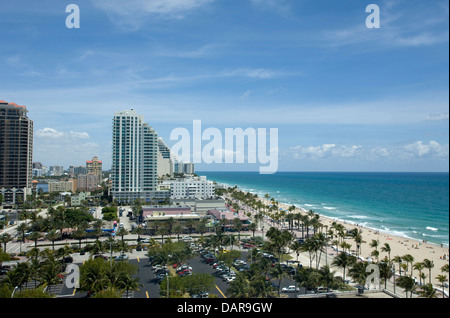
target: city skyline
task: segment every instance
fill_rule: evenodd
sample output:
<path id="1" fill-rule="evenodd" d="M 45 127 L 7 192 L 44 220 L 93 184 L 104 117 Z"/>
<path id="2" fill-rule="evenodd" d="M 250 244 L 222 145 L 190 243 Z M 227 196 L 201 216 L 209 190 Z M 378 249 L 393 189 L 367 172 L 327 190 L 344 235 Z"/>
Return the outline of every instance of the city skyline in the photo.
<path id="1" fill-rule="evenodd" d="M 342 2 L 328 1 L 253 0 L 237 1 L 203 0 L 167 1 L 78 1 L 81 23 L 79 29 L 68 29 L 65 24 L 67 3 L 48 0 L 40 2 L 2 3 L 0 13 L 1 20 L 0 37 L 4 46 L 0 54 L 0 66 L 4 75 L 0 81 L 0 99 L 26 106 L 34 123 L 34 161 L 50 165 L 80 165 L 94 156 L 103 161 L 103 170 L 109 170 L 112 163 L 112 119 L 114 112 L 134 108 L 171 148 L 176 142 L 169 139 L 171 131 L 179 127 L 192 129 L 193 120 L 201 120 L 205 127 L 226 128 L 279 128 L 279 171 L 448 171 L 449 142 L 448 85 L 448 1 L 371 1 L 380 7 L 381 25 L 380 29 L 368 29 L 365 24 L 367 3 L 350 0 Z M 198 164 L 195 170 L 258 170 L 258 164 Z"/>

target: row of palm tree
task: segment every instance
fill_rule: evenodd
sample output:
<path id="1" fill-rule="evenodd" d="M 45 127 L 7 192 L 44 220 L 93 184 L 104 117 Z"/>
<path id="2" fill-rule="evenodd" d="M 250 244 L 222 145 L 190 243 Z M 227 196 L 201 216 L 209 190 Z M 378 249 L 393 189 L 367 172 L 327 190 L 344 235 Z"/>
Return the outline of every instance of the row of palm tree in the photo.
<path id="1" fill-rule="evenodd" d="M 310 268 L 313 268 L 312 261 L 316 260 L 315 269 L 318 270 L 322 253 L 328 244 L 336 246 L 338 254 L 333 260 L 332 265 L 343 269 L 344 281 L 347 269 L 352 277 L 356 281 L 364 282 L 368 274 L 364 271 L 368 264 L 364 261 L 358 261 L 362 244 L 367 242 L 363 240 L 362 229 L 356 228 L 348 231 L 342 224 L 334 222 L 329 228 L 320 223 L 318 215 L 313 211 L 293 213 L 295 206 L 289 208 L 289 214 L 285 214 L 284 210 L 280 211 L 276 199 L 270 198 L 271 205 L 264 205 L 257 195 L 244 192 L 235 187 L 224 192 L 231 197 L 230 201 L 237 209 L 241 204 L 256 210 L 255 220 L 259 220 L 267 216 L 274 222 L 282 223 L 287 221 L 289 229 L 295 228 L 295 220 L 298 229 L 302 228 L 302 238 L 306 239 L 302 243 L 294 241 L 290 247 L 292 251 L 308 253 L 310 261 Z M 434 290 L 431 279 L 431 271 L 434 266 L 433 262 L 427 259 L 420 262 L 414 262 L 414 258 L 410 255 L 396 256 L 391 259 L 392 248 L 386 242 L 381 248 L 378 240 L 372 240 L 368 245 L 374 249 L 370 255 L 376 259 L 376 263 L 380 269 L 380 274 L 385 283 L 393 276 L 392 269 L 394 263 L 398 263 L 400 271 L 400 281 L 395 281 L 398 286 L 408 286 L 403 282 L 407 280 L 413 281 L 412 290 L 419 290 L 419 295 L 423 297 L 429 297 L 428 290 Z M 445 265 L 441 270 L 443 274 L 436 276 L 445 291 L 445 282 L 447 281 L 448 265 Z M 413 276 L 413 270 L 419 271 L 419 285 L 423 288 L 418 289 Z M 355 244 L 354 252 L 351 256 L 352 245 L 345 239 L 352 239 Z M 423 269 L 428 269 L 429 282 L 425 284 L 426 275 Z M 383 260 L 380 256 L 380 252 L 387 253 Z M 264 197 L 267 201 L 270 197 L 267 193 Z M 310 237 L 309 232 L 312 226 L 313 233 Z M 322 231 L 324 227 L 327 231 Z M 405 274 L 410 271 L 409 275 Z"/>
<path id="2" fill-rule="evenodd" d="M 41 251 L 37 248 L 30 249 L 27 253 L 28 260 L 20 263 L 6 274 L 5 278 L 0 281 L 0 297 L 10 298 L 15 288 L 19 288 L 18 297 L 22 291 L 30 288 L 37 289 L 43 287 L 51 288 L 51 286 L 63 283 L 63 277 L 65 266 L 64 259 L 69 256 L 74 251 L 67 245 L 55 250 L 46 249 Z M 98 258 L 94 259 L 92 258 L 80 266 L 80 289 L 96 294 L 107 292 L 110 299 L 114 290 L 116 297 L 121 297 L 122 293 L 137 289 L 137 278 L 133 276 L 137 270 L 127 262 L 107 262 L 102 258 Z M 93 244 L 86 247 L 92 255 L 105 252 L 111 249 L 116 251 L 125 249 L 120 241 L 114 240 L 111 237 L 111 241 L 97 241 Z M 38 297 L 49 296 L 39 293 Z"/>
<path id="3" fill-rule="evenodd" d="M 16 287 L 23 288 L 36 288 L 41 286 L 48 287 L 58 284 L 62 282 L 62 276 L 59 275 L 64 271 L 65 266 L 62 260 L 70 254 L 70 249 L 67 247 L 62 247 L 56 251 L 52 251 L 48 249 L 41 251 L 34 247 L 27 252 L 28 262 L 21 262 L 14 268 L 7 273 L 5 278 L 1 280 L 0 284 L 2 293 L 0 297 L 10 297 Z M 28 285 L 32 283 L 32 287 Z"/>
<path id="4" fill-rule="evenodd" d="M 99 298 L 120 298 L 124 292 L 127 299 L 130 291 L 139 291 L 140 286 L 138 277 L 136 277 L 137 267 L 128 262 L 110 262 L 106 261 L 102 258 L 91 258 L 80 267 L 80 289 L 88 292 L 89 294 Z"/>

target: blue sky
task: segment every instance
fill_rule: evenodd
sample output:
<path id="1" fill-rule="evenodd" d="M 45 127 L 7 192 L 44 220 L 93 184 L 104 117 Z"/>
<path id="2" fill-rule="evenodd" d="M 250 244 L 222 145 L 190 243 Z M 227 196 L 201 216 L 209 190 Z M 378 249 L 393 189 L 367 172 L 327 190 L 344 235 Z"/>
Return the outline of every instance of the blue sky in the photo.
<path id="1" fill-rule="evenodd" d="M 48 165 L 82 165 L 96 154 L 109 169 L 111 162 L 111 125 L 114 111 L 135 108 L 171 147 L 175 142 L 169 139 L 172 130 L 180 126 L 191 130 L 193 120 L 201 120 L 204 128 L 279 128 L 279 171 L 449 171 L 449 1 L 383 0 L 318 0 L 101 0 L 83 1 L 29 0 L 1 1 L 0 5 L 0 71 L 0 99 L 26 106 L 35 125 L 34 160 Z M 380 7 L 381 28 L 372 30 L 366 27 L 366 6 L 373 3 Z M 80 29 L 66 29 L 66 5 L 76 3 L 80 9 Z M 257 170 L 258 164 L 198 165 L 199 170 Z"/>

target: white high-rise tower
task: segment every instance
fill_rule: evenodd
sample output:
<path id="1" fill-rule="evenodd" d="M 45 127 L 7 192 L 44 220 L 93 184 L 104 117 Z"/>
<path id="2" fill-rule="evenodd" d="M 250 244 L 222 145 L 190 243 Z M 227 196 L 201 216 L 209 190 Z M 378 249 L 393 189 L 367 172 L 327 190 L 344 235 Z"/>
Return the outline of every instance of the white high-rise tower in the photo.
<path id="1" fill-rule="evenodd" d="M 157 164 L 158 142 L 157 134 L 154 129 L 144 122 L 144 117 L 132 109 L 124 111 L 115 112 L 113 122 L 112 163 L 112 187 L 111 191 L 113 198 L 119 200 L 119 202 L 127 202 L 131 203 L 137 199 L 151 200 L 158 197 L 157 191 L 157 179 L 158 175 Z"/>

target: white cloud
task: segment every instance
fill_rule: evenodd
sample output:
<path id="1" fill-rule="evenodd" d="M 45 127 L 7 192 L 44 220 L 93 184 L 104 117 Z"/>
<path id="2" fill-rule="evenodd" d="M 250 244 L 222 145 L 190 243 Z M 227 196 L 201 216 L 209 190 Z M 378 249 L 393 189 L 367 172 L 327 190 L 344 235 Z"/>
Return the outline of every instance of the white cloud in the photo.
<path id="1" fill-rule="evenodd" d="M 326 144 L 315 146 L 303 146 L 301 145 L 292 147 L 284 154 L 295 159 L 315 159 L 338 158 L 358 158 L 371 161 L 383 159 L 388 160 L 405 160 L 427 158 L 448 159 L 449 155 L 449 144 L 442 145 L 435 141 L 429 141 L 427 144 L 422 141 L 418 141 L 413 143 L 388 147 L 387 146 L 365 147 L 359 145 L 345 146 L 347 145 Z"/>
<path id="2" fill-rule="evenodd" d="M 269 79 L 274 77 L 278 74 L 277 73 L 271 70 L 261 68 L 257 69 L 238 69 L 230 71 L 223 72 L 223 76 L 241 76 L 253 78 L 265 79 Z"/>
<path id="3" fill-rule="evenodd" d="M 86 132 L 80 132 L 70 131 L 69 134 L 70 137 L 78 139 L 89 139 L 90 137 L 88 133 Z"/>
<path id="4" fill-rule="evenodd" d="M 45 128 L 39 130 L 35 133 L 36 137 L 45 138 L 58 138 L 63 136 L 64 135 L 54 129 L 50 128 Z"/>
<path id="5" fill-rule="evenodd" d="M 82 164 L 91 158 L 95 155 L 99 156 L 104 160 L 111 156 L 106 154 L 110 146 L 111 145 L 102 145 L 92 140 L 88 132 L 69 131 L 59 131 L 56 129 L 47 127 L 36 131 L 35 135 L 33 160 L 42 162 L 47 165 L 60 164 L 68 165 L 71 164 Z"/>
<path id="6" fill-rule="evenodd" d="M 39 138 L 44 139 L 69 139 L 67 138 L 74 139 L 89 139 L 90 135 L 86 132 L 81 132 L 71 131 L 67 132 L 57 131 L 56 129 L 50 128 L 46 128 L 40 129 L 36 131 L 35 135 Z"/>
<path id="7" fill-rule="evenodd" d="M 448 158 L 449 154 L 449 145 L 441 145 L 435 141 L 431 141 L 427 144 L 424 144 L 423 141 L 418 141 L 414 143 L 404 146 L 403 149 L 407 154 L 416 157 L 431 157 L 444 158 Z"/>
<path id="8" fill-rule="evenodd" d="M 442 113 L 440 114 L 431 114 L 426 117 L 426 120 L 431 121 L 449 120 L 449 113 Z"/>
<path id="9" fill-rule="evenodd" d="M 143 19 L 150 15 L 154 17 L 172 19 L 181 19 L 191 12 L 205 5 L 212 3 L 214 0 L 140 0 L 129 0 L 125 1 L 121 0 L 98 0 L 93 3 L 108 14 L 113 22 L 118 24 L 131 26 L 134 29 L 138 29 L 147 19 Z"/>
<path id="10" fill-rule="evenodd" d="M 325 144 L 318 146 L 307 146 L 305 147 L 301 145 L 289 148 L 290 149 L 295 159 L 317 159 L 328 158 L 345 157 L 347 158 L 356 156 L 358 152 L 362 147 L 358 145 L 354 145 L 349 147 L 344 145 L 339 147 L 335 144 Z"/>

